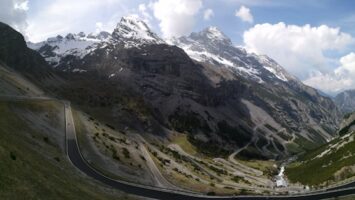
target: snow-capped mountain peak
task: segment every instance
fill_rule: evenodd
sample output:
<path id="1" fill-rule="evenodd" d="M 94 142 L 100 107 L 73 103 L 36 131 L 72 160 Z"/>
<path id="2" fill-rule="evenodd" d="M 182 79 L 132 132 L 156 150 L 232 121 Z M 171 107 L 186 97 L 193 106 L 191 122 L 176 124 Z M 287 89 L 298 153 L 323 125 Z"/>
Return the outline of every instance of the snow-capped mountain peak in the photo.
<path id="1" fill-rule="evenodd" d="M 81 58 L 94 51 L 99 48 L 104 48 L 108 46 L 114 49 L 116 45 L 121 45 L 125 48 L 139 47 L 139 46 L 147 44 L 160 44 L 165 42 L 153 32 L 152 32 L 144 21 L 133 15 L 130 16 L 122 17 L 120 21 L 117 25 L 112 34 L 104 31 L 97 33 L 91 33 L 87 35 L 82 32 L 76 34 L 70 33 L 64 37 L 59 35 L 58 36 L 49 38 L 45 41 L 37 43 L 28 43 L 28 47 L 40 52 L 51 65 L 58 66 L 63 59 L 68 55 Z"/>
<path id="2" fill-rule="evenodd" d="M 179 38 L 175 38 L 169 41 L 171 43 L 181 48 L 192 58 L 200 62 L 214 65 L 227 67 L 230 70 L 234 71 L 236 75 L 246 77 L 259 83 L 264 83 L 271 79 L 284 82 L 295 79 L 290 75 L 278 64 L 267 56 L 262 56 L 247 52 L 243 47 L 236 47 L 226 35 L 215 27 L 209 27 L 199 32 L 192 33 L 188 36 L 184 36 Z"/>
<path id="3" fill-rule="evenodd" d="M 230 40 L 222 31 L 220 31 L 217 27 L 212 26 L 208 27 L 203 31 L 201 33 L 206 35 L 206 37 L 207 37 L 211 40 L 227 41 L 231 41 Z"/>
<path id="4" fill-rule="evenodd" d="M 132 40 L 136 41 L 140 43 L 165 43 L 164 41 L 153 32 L 152 32 L 148 26 L 145 22 L 134 15 L 129 15 L 131 16 L 126 16 L 121 18 L 120 22 L 117 25 L 112 34 L 114 38 L 114 39 L 121 40 Z"/>
<path id="5" fill-rule="evenodd" d="M 74 34 L 70 33 L 68 34 L 64 37 L 68 40 L 75 40 L 76 38 L 76 36 L 81 37 L 79 35 L 75 35 L 74 37 Z"/>
<path id="6" fill-rule="evenodd" d="M 91 33 L 87 35 L 87 38 L 102 40 L 105 41 L 103 40 L 108 40 L 111 36 L 111 34 L 110 33 L 105 31 L 102 31 L 98 33 Z"/>
<path id="7" fill-rule="evenodd" d="M 190 34 L 189 38 L 200 42 L 201 43 L 213 43 L 214 46 L 219 45 L 232 45 L 232 43 L 230 39 L 221 31 L 216 27 L 212 26 L 210 26 L 201 31 L 196 33 L 196 32 Z"/>
<path id="8" fill-rule="evenodd" d="M 27 43 L 28 47 L 37 51 L 40 52 L 51 65 L 56 66 L 58 65 L 61 59 L 68 55 L 79 57 L 83 57 L 94 50 L 99 47 L 101 43 L 109 40 L 111 36 L 108 32 L 101 32 L 97 34 L 92 33 L 87 35 L 83 32 L 81 32 L 76 34 L 70 33 L 64 37 L 60 35 L 53 37 L 49 38 L 45 41 L 37 43 Z"/>
<path id="9" fill-rule="evenodd" d="M 233 72 L 238 76 L 246 77 L 259 83 L 264 83 L 271 79 L 285 82 L 293 78 L 284 69 L 271 59 L 265 56 L 260 56 L 253 53 L 248 53 L 245 49 L 234 46 L 230 39 L 221 31 L 216 27 L 210 26 L 199 32 L 192 33 L 188 36 L 178 38 L 174 38 L 167 42 L 173 44 L 183 49 L 193 59 L 200 62 L 211 64 L 215 66 L 225 67 Z M 144 45 L 163 44 L 166 42 L 151 30 L 145 22 L 134 15 L 122 17 L 112 34 L 106 32 L 102 32 L 95 34 L 86 34 L 82 32 L 75 34 L 70 33 L 65 36 L 58 36 L 47 39 L 46 41 L 34 44 L 29 42 L 29 47 L 38 51 L 54 66 L 58 66 L 62 61 L 67 63 L 66 56 L 73 56 L 77 58 L 82 58 L 88 54 L 100 48 L 108 48 L 107 52 L 115 48 L 139 48 Z"/>

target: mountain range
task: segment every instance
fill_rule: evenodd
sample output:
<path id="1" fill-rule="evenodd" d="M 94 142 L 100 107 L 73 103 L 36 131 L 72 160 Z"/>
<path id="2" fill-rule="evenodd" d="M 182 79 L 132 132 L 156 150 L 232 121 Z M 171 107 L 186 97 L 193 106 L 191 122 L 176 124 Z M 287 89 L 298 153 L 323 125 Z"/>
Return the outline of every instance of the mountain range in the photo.
<path id="1" fill-rule="evenodd" d="M 42 82 L 43 87 L 55 95 L 70 100 L 86 112 L 123 129 L 127 127 L 163 140 L 174 132 L 187 133 L 189 141 L 195 145 L 204 153 L 219 154 L 232 151 L 237 148 L 246 147 L 240 155 L 257 158 L 281 158 L 323 144 L 337 136 L 337 127 L 341 114 L 332 100 L 319 94 L 317 90 L 305 85 L 295 77 L 291 75 L 275 61 L 267 56 L 254 54 L 240 47 L 236 47 L 226 35 L 215 27 L 209 27 L 199 32 L 178 38 L 164 40 L 156 34 L 141 20 L 132 16 L 122 18 L 112 33 L 104 32 L 88 35 L 81 33 L 55 37 L 39 43 L 27 43 L 28 47 L 40 53 L 51 67 L 43 71 L 55 74 L 51 81 Z M 2 36 L 2 40 L 9 39 Z M 19 38 L 23 44 L 23 39 Z"/>

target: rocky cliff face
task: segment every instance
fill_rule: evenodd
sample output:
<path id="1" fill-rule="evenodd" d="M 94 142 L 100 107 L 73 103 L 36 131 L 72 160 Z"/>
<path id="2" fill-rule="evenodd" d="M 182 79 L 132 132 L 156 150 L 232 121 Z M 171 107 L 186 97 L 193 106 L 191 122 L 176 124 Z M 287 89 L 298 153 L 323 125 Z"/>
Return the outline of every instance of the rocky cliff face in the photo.
<path id="1" fill-rule="evenodd" d="M 343 114 L 347 114 L 355 111 L 355 90 L 348 90 L 343 92 L 342 92 L 337 95 L 334 100 L 336 104 L 339 108 L 340 110 Z"/>
<path id="2" fill-rule="evenodd" d="M 116 125 L 123 127 L 128 126 L 137 130 L 163 136 L 173 130 L 188 133 L 190 141 L 201 148 L 208 149 L 220 149 L 232 151 L 239 147 L 248 146 L 242 154 L 251 157 L 279 158 L 306 148 L 305 144 L 320 145 L 335 136 L 339 113 L 331 100 L 318 94 L 316 90 L 305 85 L 289 74 L 273 60 L 267 57 L 249 53 L 242 48 L 234 47 L 229 38 L 215 27 L 208 28 L 198 33 L 165 42 L 149 29 L 145 23 L 135 18 L 125 16 L 117 26 L 113 33 L 88 45 L 83 48 L 65 46 L 71 40 L 82 42 L 81 38 L 88 36 L 73 35 L 73 37 L 57 38 L 55 44 L 48 41 L 29 45 L 40 52 L 49 61 L 56 59 L 51 64 L 66 81 L 53 88 L 58 94 L 73 101 L 87 111 L 109 120 Z"/>

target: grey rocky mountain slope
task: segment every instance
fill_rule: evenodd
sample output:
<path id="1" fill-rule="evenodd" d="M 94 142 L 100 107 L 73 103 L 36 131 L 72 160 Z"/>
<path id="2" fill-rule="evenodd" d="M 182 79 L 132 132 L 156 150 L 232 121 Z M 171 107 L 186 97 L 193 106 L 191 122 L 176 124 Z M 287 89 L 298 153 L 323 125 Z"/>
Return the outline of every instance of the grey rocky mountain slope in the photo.
<path id="1" fill-rule="evenodd" d="M 338 119 L 339 113 L 330 99 L 321 95 L 314 89 L 305 85 L 296 78 L 289 74 L 278 64 L 273 60 L 267 56 L 248 53 L 245 49 L 234 46 L 229 38 L 215 27 L 209 27 L 197 33 L 193 33 L 188 36 L 170 40 L 170 43 L 174 44 L 184 49 L 190 57 L 207 66 L 211 65 L 215 66 L 215 71 L 226 79 L 241 79 L 246 78 L 248 82 L 253 84 L 250 90 L 254 91 L 255 98 L 248 101 L 253 102 L 258 98 L 262 101 L 257 107 L 266 112 L 253 112 L 252 118 L 255 124 L 262 123 L 268 127 L 272 123 L 279 130 L 283 130 L 282 136 L 286 135 L 290 136 L 297 132 L 306 137 L 313 137 L 318 134 L 325 138 L 330 139 L 326 132 L 333 134 L 335 133 L 334 129 Z M 327 129 L 329 124 L 332 124 L 332 130 Z M 230 74 L 220 70 L 222 68 L 230 72 Z"/>
<path id="2" fill-rule="evenodd" d="M 110 121 L 117 126 L 123 127 L 128 126 L 145 133 L 149 132 L 156 135 L 163 136 L 173 130 L 188 133 L 190 141 L 206 153 L 220 153 L 233 150 L 243 146 L 250 145 L 240 154 L 246 156 L 276 158 L 286 156 L 293 152 L 319 145 L 335 136 L 339 113 L 333 102 L 328 98 L 322 96 L 314 89 L 303 84 L 294 77 L 288 74 L 283 68 L 270 58 L 249 53 L 241 48 L 234 47 L 230 40 L 216 28 L 208 28 L 199 33 L 194 33 L 187 37 L 172 40 L 169 45 L 152 32 L 144 22 L 132 17 L 124 17 L 108 39 L 98 41 L 82 49 L 74 48 L 78 53 L 71 53 L 73 48 L 51 54 L 51 50 L 43 53 L 40 49 L 49 43 L 43 42 L 44 46 L 33 44 L 29 45 L 43 54 L 47 61 L 56 56 L 60 58 L 53 66 L 58 74 L 67 81 L 52 88 L 60 95 L 73 101 L 88 112 Z M 57 49 L 61 43 L 52 49 Z"/>
<path id="3" fill-rule="evenodd" d="M 334 99 L 334 100 L 336 104 L 339 108 L 341 112 L 345 114 L 350 113 L 355 111 L 355 90 L 347 90 L 338 94 Z"/>

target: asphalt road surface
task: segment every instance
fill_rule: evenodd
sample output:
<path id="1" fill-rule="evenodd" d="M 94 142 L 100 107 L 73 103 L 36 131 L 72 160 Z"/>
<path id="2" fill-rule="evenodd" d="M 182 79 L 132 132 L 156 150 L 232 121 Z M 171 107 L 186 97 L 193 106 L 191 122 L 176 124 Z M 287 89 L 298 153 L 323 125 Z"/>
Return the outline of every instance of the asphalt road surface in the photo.
<path id="1" fill-rule="evenodd" d="M 90 166 L 83 158 L 80 152 L 76 138 L 75 127 L 71 111 L 70 103 L 65 101 L 66 128 L 67 148 L 67 153 L 69 158 L 75 167 L 76 167 L 85 174 L 107 185 L 122 191 L 128 193 L 150 198 L 176 200 L 176 199 L 183 200 L 188 199 L 188 200 L 217 199 L 221 199 L 226 200 L 230 199 L 251 200 L 284 200 L 288 199 L 307 200 L 316 200 L 355 194 L 355 183 L 351 183 L 321 192 L 304 194 L 303 195 L 281 196 L 211 196 L 200 194 L 177 191 L 160 188 L 145 186 L 127 182 L 112 179 L 105 176 Z"/>
<path id="2" fill-rule="evenodd" d="M 190 193 L 183 191 L 171 190 L 167 189 L 141 185 L 118 180 L 114 180 L 105 176 L 90 166 L 83 158 L 79 149 L 76 137 L 75 126 L 71 109 L 70 102 L 63 101 L 65 106 L 66 132 L 66 138 L 67 154 L 73 165 L 86 175 L 111 187 L 122 191 L 128 193 L 140 196 L 157 199 L 180 200 L 193 200 L 216 199 L 227 200 L 231 199 L 248 200 L 284 200 L 288 199 L 293 200 L 315 200 L 331 198 L 355 194 L 355 182 L 349 183 L 344 185 L 331 188 L 324 191 L 304 194 L 303 195 L 281 196 L 215 196 L 211 196 L 200 194 Z M 0 96 L 1 99 L 10 100 L 40 100 L 59 100 L 43 97 L 28 97 Z"/>
<path id="3" fill-rule="evenodd" d="M 265 199 L 273 200 L 286 199 L 311 200 L 315 200 L 334 197 L 347 195 L 351 194 L 355 194 L 355 188 L 343 190 L 327 191 L 322 193 L 302 195 L 296 196 L 246 196 L 224 197 L 201 195 L 185 193 L 181 192 L 177 192 L 155 188 L 150 188 L 120 181 L 114 180 L 104 176 L 89 166 L 83 159 L 79 151 L 77 143 L 75 139 L 68 139 L 68 155 L 72 163 L 81 171 L 87 175 L 105 184 L 122 191 L 128 193 L 150 198 L 161 199 L 189 199 L 193 200 L 212 199 L 221 199 L 228 200 L 226 199 L 255 200 L 267 200 Z"/>

